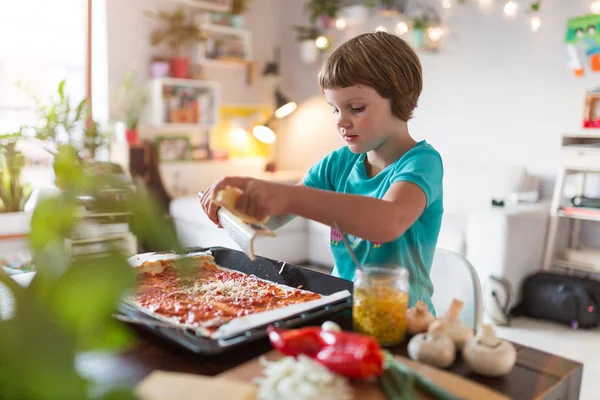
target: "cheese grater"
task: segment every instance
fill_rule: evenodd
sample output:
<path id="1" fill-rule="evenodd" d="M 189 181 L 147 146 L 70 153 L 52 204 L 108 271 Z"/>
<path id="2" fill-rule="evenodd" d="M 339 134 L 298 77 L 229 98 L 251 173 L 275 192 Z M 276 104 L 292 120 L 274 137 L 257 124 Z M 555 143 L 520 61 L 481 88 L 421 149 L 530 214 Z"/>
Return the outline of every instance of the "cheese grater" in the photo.
<path id="1" fill-rule="evenodd" d="M 224 207 L 222 205 L 217 212 L 218 219 L 221 225 L 228 234 L 253 262 L 256 258 L 253 247 L 255 238 L 259 236 L 276 237 L 275 233 L 264 225 L 262 224 L 248 223 L 241 220 Z M 202 191 L 197 196 L 202 197 Z"/>

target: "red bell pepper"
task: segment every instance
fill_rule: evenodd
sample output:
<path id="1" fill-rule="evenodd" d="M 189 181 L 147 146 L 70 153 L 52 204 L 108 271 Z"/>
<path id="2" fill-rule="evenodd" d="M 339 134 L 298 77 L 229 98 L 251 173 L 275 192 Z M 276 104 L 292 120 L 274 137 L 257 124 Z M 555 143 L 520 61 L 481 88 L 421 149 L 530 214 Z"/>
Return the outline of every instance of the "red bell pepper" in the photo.
<path id="1" fill-rule="evenodd" d="M 293 330 L 279 329 L 269 326 L 268 331 L 269 338 L 273 346 L 283 354 L 294 357 L 303 354 L 314 359 L 332 371 L 351 378 L 366 379 L 383 374 L 384 366 L 384 358 L 382 350 L 376 340 L 371 336 L 349 332 L 340 332 L 324 331 L 317 327 L 307 327 Z"/>

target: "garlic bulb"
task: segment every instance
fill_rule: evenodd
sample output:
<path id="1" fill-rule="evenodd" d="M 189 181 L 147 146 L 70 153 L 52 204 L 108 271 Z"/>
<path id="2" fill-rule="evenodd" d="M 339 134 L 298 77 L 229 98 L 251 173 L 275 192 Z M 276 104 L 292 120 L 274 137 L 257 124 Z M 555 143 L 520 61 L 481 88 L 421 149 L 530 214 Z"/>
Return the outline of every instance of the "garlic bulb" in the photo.
<path id="1" fill-rule="evenodd" d="M 442 320 L 445 322 L 444 327 L 445 332 L 454 342 L 457 350 L 462 350 L 467 341 L 471 339 L 474 335 L 473 330 L 461 321 L 459 320 L 459 316 L 464 304 L 461 300 L 453 299 L 448 311 L 445 316 L 431 323 L 429 327 L 429 330 L 436 326 L 437 322 Z"/>
<path id="2" fill-rule="evenodd" d="M 419 300 L 414 306 L 408 309 L 406 313 L 407 327 L 407 331 L 412 335 L 419 333 L 426 332 L 431 322 L 435 321 L 435 316 L 429 311 L 427 305 L 423 301 Z"/>
<path id="3" fill-rule="evenodd" d="M 434 328 L 425 333 L 420 333 L 411 338 L 408 345 L 408 353 L 411 359 L 441 368 L 445 368 L 449 366 L 454 362 L 456 354 L 456 349 L 453 341 L 445 332 L 445 321 L 440 321 Z"/>
<path id="4" fill-rule="evenodd" d="M 477 373 L 485 376 L 496 377 L 508 374 L 512 369 L 516 362 L 516 351 L 513 345 L 509 342 L 498 338 L 495 334 L 493 327 L 490 325 L 485 325 L 477 335 L 477 336 L 469 340 L 465 346 L 462 355 L 465 362 Z"/>

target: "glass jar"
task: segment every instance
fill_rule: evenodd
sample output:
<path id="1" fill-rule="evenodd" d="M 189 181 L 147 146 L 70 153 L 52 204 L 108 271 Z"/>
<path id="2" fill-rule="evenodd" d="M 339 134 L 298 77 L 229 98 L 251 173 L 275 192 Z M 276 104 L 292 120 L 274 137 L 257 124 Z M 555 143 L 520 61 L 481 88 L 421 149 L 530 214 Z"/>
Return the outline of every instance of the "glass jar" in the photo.
<path id="1" fill-rule="evenodd" d="M 406 268 L 391 264 L 382 265 L 365 265 L 362 270 L 357 270 L 354 283 L 353 304 L 353 325 L 356 332 L 367 334 L 376 338 L 382 346 L 391 346 L 402 342 L 405 336 L 407 327 L 406 316 L 409 300 L 409 274 Z"/>

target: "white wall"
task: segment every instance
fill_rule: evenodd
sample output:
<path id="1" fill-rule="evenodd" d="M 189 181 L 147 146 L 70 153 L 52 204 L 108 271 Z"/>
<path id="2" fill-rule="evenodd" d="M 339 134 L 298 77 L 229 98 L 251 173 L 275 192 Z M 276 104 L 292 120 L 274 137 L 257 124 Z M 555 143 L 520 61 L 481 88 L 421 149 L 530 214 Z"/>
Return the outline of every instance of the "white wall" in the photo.
<path id="1" fill-rule="evenodd" d="M 585 91 L 600 84 L 600 74 L 589 74 L 584 78 L 576 79 L 566 65 L 566 48 L 563 42 L 568 18 L 589 13 L 589 0 L 550 1 L 543 4 L 541 12 L 542 24 L 540 32 L 532 33 L 527 23 L 527 15 L 523 12 L 510 21 L 505 18 L 502 9 L 504 2 L 496 0 L 488 10 L 482 11 L 474 1 L 466 6 L 455 6 L 447 22 L 450 31 L 440 54 L 419 53 L 424 73 L 424 88 L 415 117 L 408 125 L 416 139 L 426 139 L 438 149 L 446 162 L 498 163 L 521 164 L 545 178 L 544 194 L 550 196 L 558 166 L 561 133 L 580 130 Z M 320 92 L 317 83 L 318 65 L 302 66 L 292 30 L 284 28 L 282 38 L 285 47 L 283 73 L 288 93 L 303 103 L 297 112 L 286 120 L 279 150 L 281 165 L 285 168 L 305 168 L 319 159 L 328 151 L 342 145 L 334 130 L 333 117 Z M 284 27 L 307 22 L 307 16 L 302 13 L 302 3 L 295 0 L 283 0 L 289 13 L 284 16 Z M 600 241 L 589 223 L 583 230 L 587 242 Z"/>
<path id="2" fill-rule="evenodd" d="M 107 5 L 108 57 L 109 85 L 117 86 L 127 71 L 134 68 L 138 71 L 139 82 L 144 82 L 149 76 L 149 60 L 155 55 L 160 55 L 165 48 L 152 48 L 149 43 L 149 37 L 152 30 L 159 25 L 156 21 L 144 15 L 145 10 L 155 11 L 159 10 L 172 11 L 179 7 L 178 3 L 167 0 L 107 0 Z M 272 94 L 268 82 L 259 78 L 264 63 L 272 59 L 281 29 L 279 15 L 280 0 L 252 0 L 245 18 L 247 28 L 253 32 L 253 57 L 256 61 L 256 79 L 252 85 L 247 85 L 244 68 L 223 68 L 205 67 L 205 78 L 220 81 L 222 88 L 222 101 L 228 103 L 272 103 Z M 186 8 L 192 12 L 195 8 Z"/>

